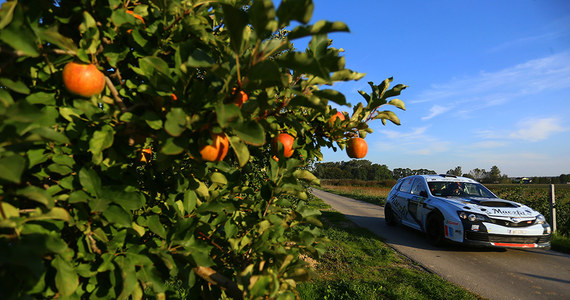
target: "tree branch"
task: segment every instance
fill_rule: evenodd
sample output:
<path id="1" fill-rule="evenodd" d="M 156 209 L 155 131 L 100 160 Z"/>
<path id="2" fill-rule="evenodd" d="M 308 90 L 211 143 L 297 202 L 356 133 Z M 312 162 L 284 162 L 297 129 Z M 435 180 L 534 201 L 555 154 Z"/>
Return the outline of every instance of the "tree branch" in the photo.
<path id="1" fill-rule="evenodd" d="M 223 289 L 227 291 L 230 297 L 234 299 L 243 299 L 243 292 L 238 288 L 237 284 L 232 281 L 226 277 L 216 272 L 216 271 L 209 267 L 198 266 L 192 269 L 196 274 L 212 284 L 219 285 Z"/>
<path id="2" fill-rule="evenodd" d="M 127 110 L 126 106 L 125 105 L 121 98 L 119 96 L 118 92 L 115 87 L 114 85 L 108 76 L 105 76 L 105 79 L 107 87 L 110 89 L 115 101 L 120 108 L 122 112 L 126 112 Z"/>

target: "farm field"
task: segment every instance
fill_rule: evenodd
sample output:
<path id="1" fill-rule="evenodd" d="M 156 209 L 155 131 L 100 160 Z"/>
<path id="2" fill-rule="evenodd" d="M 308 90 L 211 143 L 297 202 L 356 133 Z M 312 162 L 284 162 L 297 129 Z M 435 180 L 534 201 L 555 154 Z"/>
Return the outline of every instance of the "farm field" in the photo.
<path id="1" fill-rule="evenodd" d="M 540 212 L 549 220 L 551 220 L 549 198 L 550 185 L 546 184 L 485 184 L 491 191 L 501 198 L 522 203 L 533 208 Z M 372 182 L 353 180 L 321 180 L 321 188 L 327 191 L 378 205 L 384 205 L 387 196 L 392 186 L 388 186 L 382 182 Z M 564 184 L 555 184 L 555 194 L 557 221 L 557 231 L 552 240 L 552 249 L 568 253 L 570 252 L 570 217 L 570 185 Z"/>

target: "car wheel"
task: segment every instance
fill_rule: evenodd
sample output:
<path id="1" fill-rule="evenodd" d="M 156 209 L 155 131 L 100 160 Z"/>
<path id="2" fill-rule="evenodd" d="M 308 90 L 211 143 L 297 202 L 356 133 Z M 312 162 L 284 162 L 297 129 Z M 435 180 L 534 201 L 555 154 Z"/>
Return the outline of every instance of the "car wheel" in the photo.
<path id="1" fill-rule="evenodd" d="M 384 213 L 386 224 L 390 226 L 396 226 L 398 223 L 395 215 L 390 205 L 386 205 L 384 209 Z"/>
<path id="2" fill-rule="evenodd" d="M 435 246 L 443 246 L 445 241 L 444 234 L 444 230 L 443 217 L 440 212 L 435 212 L 430 214 L 427 220 L 426 225 L 426 232 L 427 238 L 430 243 Z"/>

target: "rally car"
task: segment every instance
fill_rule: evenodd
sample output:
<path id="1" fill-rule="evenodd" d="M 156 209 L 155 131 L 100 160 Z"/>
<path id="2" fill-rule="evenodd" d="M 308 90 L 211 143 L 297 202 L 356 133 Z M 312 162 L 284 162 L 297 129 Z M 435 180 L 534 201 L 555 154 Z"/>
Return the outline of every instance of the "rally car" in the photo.
<path id="1" fill-rule="evenodd" d="M 385 221 L 389 225 L 401 224 L 425 232 L 428 239 L 432 244 L 440 246 L 449 241 L 474 245 L 507 248 L 550 248 L 551 227 L 546 221 L 543 215 L 527 206 L 516 202 L 500 199 L 483 185 L 473 179 L 445 174 L 446 175 L 416 175 L 399 179 L 388 195 L 385 207 Z"/>

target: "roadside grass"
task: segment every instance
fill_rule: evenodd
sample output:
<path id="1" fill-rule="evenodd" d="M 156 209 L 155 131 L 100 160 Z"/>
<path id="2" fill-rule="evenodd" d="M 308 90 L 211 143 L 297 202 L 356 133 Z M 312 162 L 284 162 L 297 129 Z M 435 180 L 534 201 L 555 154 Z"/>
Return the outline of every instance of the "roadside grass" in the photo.
<path id="1" fill-rule="evenodd" d="M 443 299 L 481 299 L 480 297 L 427 271 L 388 246 L 378 237 L 368 230 L 357 226 L 340 213 L 325 208 L 326 204 L 314 197 L 310 202 L 322 211 L 321 220 L 323 224 L 322 233 L 327 238 L 325 254 L 317 260 L 313 270 L 312 280 L 297 285 L 297 290 L 301 299 L 307 300 L 318 299 Z"/>
<path id="2" fill-rule="evenodd" d="M 569 237 L 565 235 L 555 233 L 555 234 L 552 235 L 551 240 L 551 249 L 556 251 L 565 253 L 570 254 L 570 237 Z"/>
<path id="3" fill-rule="evenodd" d="M 329 185 L 323 184 L 320 189 L 339 195 L 348 197 L 370 203 L 383 206 L 385 204 L 387 195 L 390 191 L 391 187 L 383 187 L 361 186 L 347 186 Z"/>
<path id="4" fill-rule="evenodd" d="M 359 186 L 355 187 L 349 186 L 321 185 L 320 189 L 339 195 L 347 197 L 382 206 L 385 204 L 386 198 L 391 188 L 391 187 L 368 187 Z M 556 233 L 551 236 L 551 249 L 560 252 L 570 254 L 570 236 Z"/>

